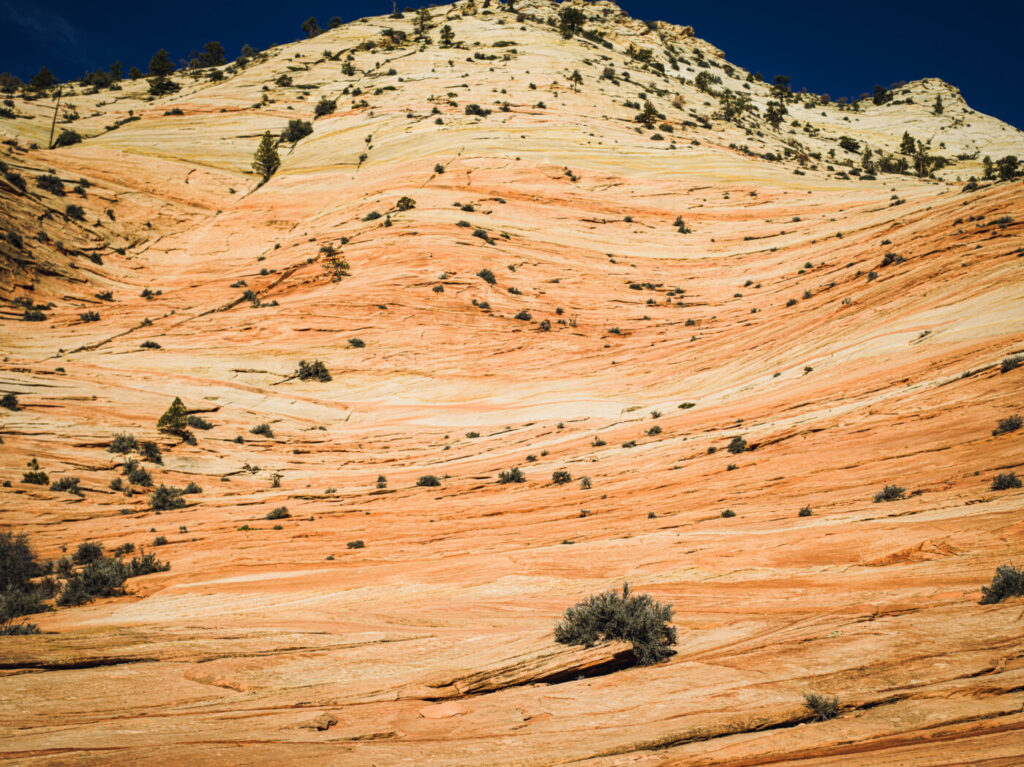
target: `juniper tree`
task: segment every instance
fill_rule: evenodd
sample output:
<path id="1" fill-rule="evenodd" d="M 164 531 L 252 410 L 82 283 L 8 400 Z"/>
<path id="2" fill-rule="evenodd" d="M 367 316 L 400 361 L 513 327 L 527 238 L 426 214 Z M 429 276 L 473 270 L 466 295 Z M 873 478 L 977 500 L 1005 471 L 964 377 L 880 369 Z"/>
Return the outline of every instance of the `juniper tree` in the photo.
<path id="1" fill-rule="evenodd" d="M 204 51 L 199 55 L 198 60 L 201 67 L 208 67 L 219 66 L 226 63 L 225 50 L 222 44 L 217 41 L 210 41 L 204 47 Z"/>
<path id="2" fill-rule="evenodd" d="M 906 130 L 902 137 L 900 148 L 899 150 L 901 154 L 912 155 L 916 152 L 916 141 Z"/>
<path id="3" fill-rule="evenodd" d="M 1007 155 L 1000 159 L 996 163 L 996 170 L 1000 180 L 1006 181 L 1011 180 L 1020 174 L 1018 158 L 1014 155 Z"/>
<path id="4" fill-rule="evenodd" d="M 37 91 L 49 89 L 58 83 L 57 78 L 43 65 L 38 73 L 32 77 L 29 83 L 30 88 Z"/>
<path id="5" fill-rule="evenodd" d="M 149 63 L 149 72 L 156 77 L 165 77 L 174 72 L 175 67 L 166 49 L 160 49 L 151 59 Z"/>
<path id="6" fill-rule="evenodd" d="M 560 9 L 559 18 L 559 30 L 564 39 L 570 39 L 577 33 L 581 31 L 585 18 L 583 12 L 576 8 L 572 7 L 568 7 Z"/>
<path id="7" fill-rule="evenodd" d="M 266 183 L 269 179 L 280 167 L 280 159 L 276 147 L 276 143 L 270 132 L 266 131 L 263 136 L 255 154 L 254 160 L 252 164 L 253 170 L 260 174 L 262 181 L 261 183 Z"/>
<path id="8" fill-rule="evenodd" d="M 573 84 L 573 90 L 578 92 L 579 85 L 583 83 L 583 78 L 578 69 L 575 69 L 569 77 L 569 81 Z"/>
<path id="9" fill-rule="evenodd" d="M 443 47 L 451 47 L 454 41 L 454 34 L 449 24 L 445 24 L 441 29 L 439 34 L 441 43 Z"/>
<path id="10" fill-rule="evenodd" d="M 780 101 L 770 101 L 767 106 L 765 118 L 774 129 L 778 129 L 788 111 L 784 104 Z"/>
<path id="11" fill-rule="evenodd" d="M 187 426 L 188 411 L 179 397 L 176 397 L 169 408 L 160 418 L 157 425 L 158 429 L 162 432 L 178 435 L 183 435 L 188 433 Z"/>
<path id="12" fill-rule="evenodd" d="M 933 114 L 937 115 L 941 115 L 944 111 L 944 107 L 941 95 L 937 95 L 935 101 L 933 105 Z"/>
<path id="13" fill-rule="evenodd" d="M 645 100 L 642 110 L 635 116 L 635 121 L 640 123 L 649 128 L 652 128 L 658 116 L 658 112 L 649 100 Z"/>
<path id="14" fill-rule="evenodd" d="M 301 28 L 306 35 L 307 38 L 313 38 L 320 34 L 322 31 L 317 22 L 314 16 L 310 16 L 301 26 Z"/>
<path id="15" fill-rule="evenodd" d="M 430 40 L 426 32 L 430 29 L 431 13 L 426 7 L 417 9 L 413 24 L 417 39 L 424 42 L 429 42 Z"/>

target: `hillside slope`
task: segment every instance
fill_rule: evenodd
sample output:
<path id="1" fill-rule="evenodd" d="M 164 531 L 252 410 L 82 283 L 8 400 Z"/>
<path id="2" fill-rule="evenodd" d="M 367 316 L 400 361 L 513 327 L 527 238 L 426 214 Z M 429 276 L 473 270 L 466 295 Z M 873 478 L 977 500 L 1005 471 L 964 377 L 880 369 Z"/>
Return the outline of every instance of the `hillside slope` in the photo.
<path id="1" fill-rule="evenodd" d="M 1012 765 L 1024 760 L 1020 598 L 977 604 L 997 566 L 1021 559 L 1023 490 L 992 490 L 994 476 L 1024 469 L 1024 429 L 993 434 L 1000 420 L 1022 413 L 1023 368 L 1004 361 L 1024 352 L 1024 185 L 982 180 L 984 156 L 1024 155 L 1024 133 L 968 108 L 954 87 L 933 79 L 901 86 L 887 103 L 849 106 L 771 90 L 684 27 L 635 21 L 607 1 L 584 5 L 588 37 L 559 35 L 556 3 L 523 0 L 515 13 L 470 3 L 431 8 L 430 44 L 416 42 L 412 16 L 366 18 L 223 69 L 223 80 L 175 74 L 180 91 L 152 99 L 145 79 L 64 97 L 82 142 L 47 151 L 53 100 L 17 98 L 0 147 L 0 392 L 17 394 L 18 410 L 0 410 L 0 527 L 27 532 L 40 556 L 55 560 L 87 540 L 154 550 L 172 569 L 127 580 L 128 594 L 30 616 L 44 633 L 0 638 L 0 756 L 23 765 L 255 764 L 632 765 Z M 630 667 L 628 646 L 562 647 L 551 631 L 566 606 L 625 581 L 675 607 L 676 655 L 658 666 Z M 124 492 L 123 457 L 107 450 L 121 432 L 159 443 L 163 463 L 142 462 L 155 485 L 200 486 L 183 508 L 153 511 L 145 484 Z M 261 135 L 310 120 L 312 134 L 280 145 L 281 168 L 263 185 L 250 167 Z M 865 168 L 900 156 L 905 131 L 949 162 L 918 177 Z M 156 429 L 175 396 L 213 428 L 193 428 L 195 445 Z M 31 460 L 53 480 L 78 476 L 81 496 L 22 481 Z M 839 696 L 840 716 L 817 723 L 803 703 L 806 692 Z M 332 380 L 299 380 L 299 361 L 322 361 Z M 660 115 L 649 128 L 634 119 L 646 99 Z M 765 118 L 772 101 L 788 109 L 777 129 Z M 51 171 L 64 184 L 63 196 L 37 185 Z M 873 500 L 887 484 L 905 489 L 898 501 Z M 736 94 L 748 94 L 750 106 L 723 119 Z M 499 484 L 499 473 L 518 466 L 525 482 Z M 337 101 L 333 113 L 314 118 L 320 99 Z M 446 22 L 457 44 L 438 44 Z"/>

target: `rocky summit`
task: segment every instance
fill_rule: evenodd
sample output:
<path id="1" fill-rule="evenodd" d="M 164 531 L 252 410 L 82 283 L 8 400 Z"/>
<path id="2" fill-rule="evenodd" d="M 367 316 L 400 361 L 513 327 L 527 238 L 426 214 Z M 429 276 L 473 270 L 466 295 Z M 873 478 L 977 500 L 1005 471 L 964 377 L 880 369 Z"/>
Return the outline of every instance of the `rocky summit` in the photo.
<path id="1" fill-rule="evenodd" d="M 930 78 L 840 102 L 744 71 L 690 27 L 632 19 L 613 3 L 463 2 L 346 23 L 234 61 L 102 82 L 46 83 L 4 94 L 0 151 L 0 760 L 17 765 L 439 765 L 728 766 L 1019 765 L 1024 763 L 1024 186 L 1024 132 L 971 109 L 955 86 Z"/>

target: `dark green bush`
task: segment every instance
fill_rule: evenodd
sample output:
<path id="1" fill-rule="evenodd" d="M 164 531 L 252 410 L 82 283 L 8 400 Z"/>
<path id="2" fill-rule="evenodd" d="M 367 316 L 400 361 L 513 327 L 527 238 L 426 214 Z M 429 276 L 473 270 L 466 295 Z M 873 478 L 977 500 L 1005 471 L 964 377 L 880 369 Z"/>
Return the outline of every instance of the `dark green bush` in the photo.
<path id="1" fill-rule="evenodd" d="M 811 516 L 813 512 L 810 506 L 805 506 L 800 509 L 798 516 L 803 517 Z"/>
<path id="2" fill-rule="evenodd" d="M 721 517 L 726 518 L 732 518 L 736 516 L 736 513 L 730 509 L 727 509 L 721 512 Z"/>
<path id="3" fill-rule="evenodd" d="M 144 553 L 140 552 L 140 557 L 133 557 L 128 566 L 128 577 L 135 577 L 169 570 L 170 566 L 169 562 L 163 562 L 157 559 L 153 553 Z"/>
<path id="4" fill-rule="evenodd" d="M 905 495 L 905 488 L 894 485 L 886 485 L 882 490 L 875 494 L 873 501 L 876 503 L 894 501 L 903 499 Z"/>
<path id="5" fill-rule="evenodd" d="M 556 485 L 560 485 L 570 483 L 572 479 L 570 472 L 563 470 L 555 470 L 552 475 L 552 482 Z"/>
<path id="6" fill-rule="evenodd" d="M 313 132 L 313 127 L 310 122 L 295 119 L 290 120 L 281 137 L 282 141 L 290 143 L 295 143 Z"/>
<path id="7" fill-rule="evenodd" d="M 213 425 L 200 416 L 196 415 L 189 415 L 187 418 L 187 423 L 190 427 L 201 430 L 209 430 L 213 428 Z"/>
<path id="8" fill-rule="evenodd" d="M 182 491 L 177 488 L 164 485 L 160 485 L 150 496 L 150 505 L 152 510 L 160 511 L 181 508 L 185 506 L 186 502 L 182 495 Z"/>
<path id="9" fill-rule="evenodd" d="M 37 185 L 41 188 L 57 196 L 64 196 L 65 192 L 64 185 L 60 178 L 53 174 L 45 174 L 37 177 Z"/>
<path id="10" fill-rule="evenodd" d="M 1020 415 L 1015 414 L 999 421 L 996 429 L 992 433 L 994 437 L 998 435 L 1015 431 L 1021 428 L 1024 423 Z"/>
<path id="11" fill-rule="evenodd" d="M 250 429 L 250 433 L 264 436 L 272 439 L 274 435 L 271 426 L 268 424 L 264 423 L 256 426 Z"/>
<path id="12" fill-rule="evenodd" d="M 329 115 L 336 111 L 336 100 L 331 100 L 323 96 L 315 108 L 315 116 L 318 117 Z"/>
<path id="13" fill-rule="evenodd" d="M 0 407 L 10 410 L 15 411 L 20 409 L 17 395 L 13 393 L 5 393 L 0 399 Z"/>
<path id="14" fill-rule="evenodd" d="M 441 483 L 439 478 L 433 475 L 422 475 L 417 481 L 415 485 L 425 487 L 435 487 L 440 486 Z"/>
<path id="15" fill-rule="evenodd" d="M 513 467 L 509 470 L 500 472 L 498 480 L 499 484 L 522 483 L 526 480 L 525 476 L 521 470 L 517 467 Z"/>
<path id="16" fill-rule="evenodd" d="M 139 445 L 139 452 L 145 460 L 158 464 L 162 464 L 162 455 L 159 447 L 154 441 L 142 441 Z"/>
<path id="17" fill-rule="evenodd" d="M 84 495 L 79 486 L 80 478 L 71 476 L 64 476 L 51 483 L 50 488 L 52 491 L 65 492 L 80 496 Z"/>
<path id="18" fill-rule="evenodd" d="M 1006 373 L 1020 366 L 1024 361 L 1024 355 L 1015 355 L 1002 359 L 1000 369 L 1002 373 Z"/>
<path id="19" fill-rule="evenodd" d="M 670 647 L 676 643 L 676 629 L 671 625 L 672 613 L 671 605 L 658 603 L 646 594 L 635 595 L 630 593 L 628 584 L 624 584 L 621 595 L 616 589 L 594 595 L 566 610 L 561 621 L 555 627 L 555 641 L 563 644 L 592 646 L 599 641 L 620 640 L 631 642 L 638 665 L 649 665 L 667 659 L 672 653 Z"/>
<path id="20" fill-rule="evenodd" d="M 72 557 L 72 563 L 79 565 L 86 565 L 98 559 L 103 555 L 104 547 L 102 543 L 90 541 L 80 543 Z"/>
<path id="21" fill-rule="evenodd" d="M 748 445 L 744 438 L 740 436 L 735 436 L 731 441 L 727 447 L 728 451 L 733 454 L 738 454 L 747 450 Z"/>
<path id="22" fill-rule="evenodd" d="M 297 371 L 295 375 L 301 380 L 309 380 L 314 379 L 323 382 L 330 382 L 332 378 L 326 366 L 323 362 L 316 360 L 309 362 L 302 360 L 299 364 Z"/>
<path id="23" fill-rule="evenodd" d="M 45 485 L 49 484 L 49 478 L 47 472 L 36 470 L 32 470 L 23 474 L 22 482 L 28 484 Z"/>
<path id="24" fill-rule="evenodd" d="M 137 467 L 128 472 L 128 481 L 133 484 L 145 487 L 151 487 L 153 484 L 150 474 L 145 468 Z"/>
<path id="25" fill-rule="evenodd" d="M 289 511 L 285 506 L 281 506 L 272 510 L 273 511 L 268 512 L 265 518 L 268 520 L 273 520 L 289 518 L 291 516 Z"/>
<path id="26" fill-rule="evenodd" d="M 1024 569 L 1011 565 L 1003 565 L 998 567 L 990 585 L 982 588 L 982 597 L 979 604 L 993 604 L 998 603 L 1009 597 L 1018 596 L 1024 596 Z"/>
<path id="27" fill-rule="evenodd" d="M 998 491 L 1020 488 L 1022 487 L 1021 479 L 1016 476 L 1015 472 L 1009 472 L 996 475 L 993 479 L 991 486 L 991 490 Z"/>
<path id="28" fill-rule="evenodd" d="M 115 436 L 108 448 L 108 452 L 126 454 L 138 449 L 138 442 L 135 436 L 129 433 L 122 433 Z"/>
<path id="29" fill-rule="evenodd" d="M 477 276 L 479 277 L 489 284 L 493 285 L 496 284 L 496 279 L 494 274 L 490 269 L 484 268 L 477 272 Z"/>
<path id="30" fill-rule="evenodd" d="M 365 544 L 363 540 L 354 540 L 350 541 L 346 544 L 348 549 L 361 549 L 365 547 Z"/>

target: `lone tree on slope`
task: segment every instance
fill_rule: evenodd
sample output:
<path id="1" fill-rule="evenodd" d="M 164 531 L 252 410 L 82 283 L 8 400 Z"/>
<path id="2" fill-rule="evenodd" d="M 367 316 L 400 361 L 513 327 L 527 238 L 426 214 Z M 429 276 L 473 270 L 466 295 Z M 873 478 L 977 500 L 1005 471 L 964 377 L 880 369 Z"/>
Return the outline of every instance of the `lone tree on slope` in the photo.
<path id="1" fill-rule="evenodd" d="M 276 148 L 276 143 L 270 132 L 266 131 L 263 136 L 254 156 L 252 167 L 262 178 L 261 184 L 266 183 L 269 179 L 280 167 L 280 158 Z"/>

